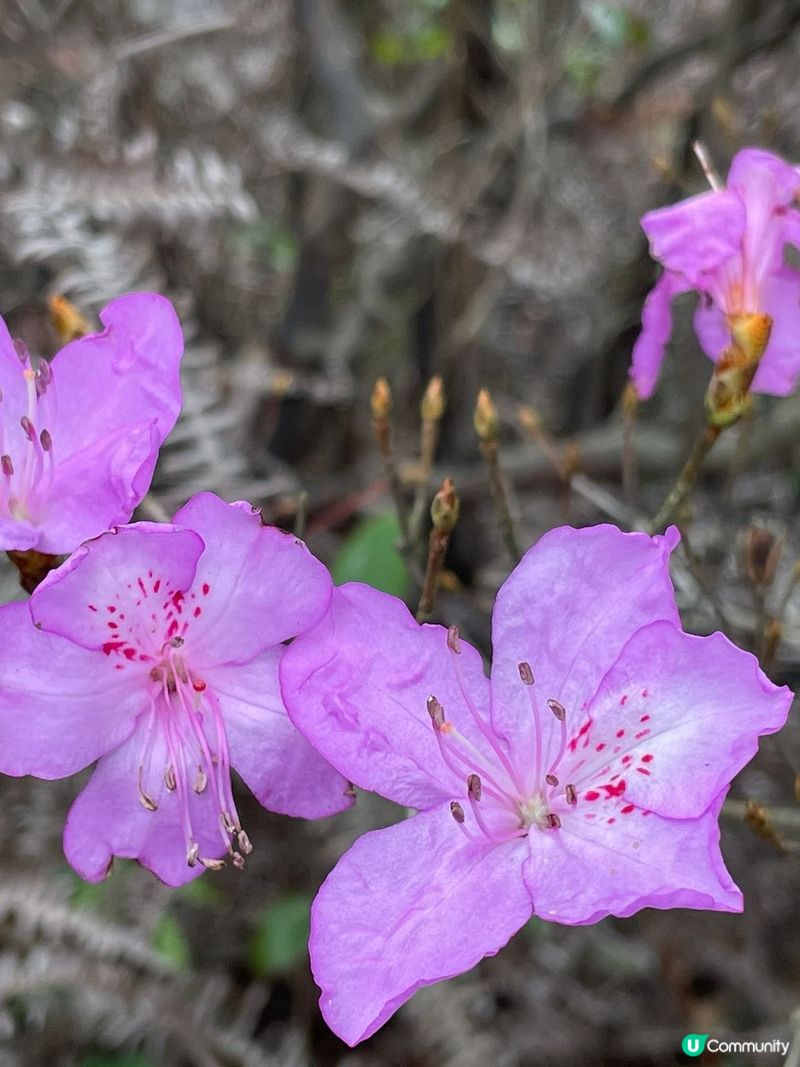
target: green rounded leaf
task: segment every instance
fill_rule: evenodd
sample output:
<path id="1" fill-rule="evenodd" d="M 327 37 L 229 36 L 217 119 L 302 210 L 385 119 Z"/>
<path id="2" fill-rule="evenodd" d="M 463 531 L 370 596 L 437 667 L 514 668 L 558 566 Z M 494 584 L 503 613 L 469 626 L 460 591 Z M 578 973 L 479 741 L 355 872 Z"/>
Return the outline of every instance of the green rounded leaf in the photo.
<path id="1" fill-rule="evenodd" d="M 397 550 L 400 534 L 399 525 L 394 513 L 386 513 L 363 520 L 356 525 L 344 540 L 332 563 L 331 572 L 335 584 L 353 581 L 365 583 L 379 590 L 403 598 L 409 588 L 409 575 L 406 565 Z"/>

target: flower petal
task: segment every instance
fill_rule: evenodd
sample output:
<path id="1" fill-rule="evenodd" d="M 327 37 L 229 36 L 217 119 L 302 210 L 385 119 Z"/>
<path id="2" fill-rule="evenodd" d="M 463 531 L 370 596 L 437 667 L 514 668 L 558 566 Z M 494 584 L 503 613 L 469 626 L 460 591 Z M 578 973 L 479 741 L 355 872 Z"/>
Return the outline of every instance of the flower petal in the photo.
<path id="1" fill-rule="evenodd" d="M 650 241 L 651 254 L 668 270 L 682 274 L 692 288 L 702 288 L 704 274 L 719 267 L 725 260 L 739 252 L 745 226 L 745 208 L 737 192 L 723 190 L 698 195 L 644 215 L 641 224 Z"/>
<path id="2" fill-rule="evenodd" d="M 193 497 L 175 516 L 173 521 L 198 532 L 207 546 L 198 566 L 194 587 L 203 589 L 201 612 L 191 623 L 191 641 L 199 662 L 204 659 L 206 663 L 245 663 L 262 650 L 297 635 L 317 622 L 328 606 L 332 582 L 326 569 L 299 539 L 274 527 L 263 526 L 259 512 L 243 501 L 231 505 L 206 491 Z"/>
<path id="3" fill-rule="evenodd" d="M 4 320 L 0 316 L 0 397 L 0 408 L 6 420 L 15 422 L 27 411 L 27 387 L 24 376 L 23 365 L 14 348 L 12 339 Z"/>
<path id="4" fill-rule="evenodd" d="M 665 353 L 665 347 L 670 339 L 672 331 L 671 302 L 676 295 L 686 291 L 689 287 L 682 277 L 666 270 L 658 280 L 646 299 L 642 311 L 642 329 L 633 347 L 631 369 L 630 374 L 638 397 L 642 400 L 649 399 L 655 389 Z"/>
<path id="5" fill-rule="evenodd" d="M 779 730 L 785 723 L 793 695 L 787 687 L 776 687 L 760 670 L 756 658 L 738 648 L 719 632 L 705 638 L 686 634 L 670 622 L 656 622 L 635 632 L 603 681 L 587 712 L 593 723 L 587 735 L 593 759 L 580 770 L 581 779 L 608 763 L 610 776 L 619 773 L 626 784 L 625 799 L 664 815 L 683 819 L 699 816 L 757 752 L 759 736 Z M 595 744 L 606 744 L 598 754 Z"/>
<path id="6" fill-rule="evenodd" d="M 264 807 L 274 812 L 306 818 L 321 818 L 344 810 L 352 805 L 352 798 L 346 794 L 348 783 L 309 743 L 290 721 L 280 694 L 278 670 L 283 648 L 279 646 L 262 652 L 248 664 L 218 667 L 204 673 L 204 678 L 217 696 L 223 712 L 232 765 Z"/>
<path id="7" fill-rule="evenodd" d="M 205 868 L 199 863 L 190 867 L 186 860 L 187 847 L 182 821 L 181 803 L 177 791 L 167 791 L 162 775 L 151 775 L 147 786 L 148 796 L 159 806 L 153 812 L 142 804 L 139 793 L 139 768 L 145 760 L 150 712 L 140 718 L 138 728 L 129 740 L 99 761 L 89 781 L 70 808 L 64 832 L 64 850 L 67 859 L 80 876 L 90 882 L 100 881 L 106 876 L 113 857 L 136 859 L 169 886 L 179 886 L 197 877 Z M 219 828 L 219 813 L 210 788 L 201 795 L 189 789 L 188 800 L 194 834 L 202 857 L 216 859 L 227 852 Z M 149 756 L 151 767 L 166 768 L 170 762 L 161 730 L 155 729 Z"/>
<path id="8" fill-rule="evenodd" d="M 497 731 L 525 751 L 534 751 L 533 724 L 529 700 L 520 683 L 518 663 L 530 662 L 536 680 L 533 688 L 542 710 L 547 699 L 559 700 L 566 710 L 569 734 L 585 716 L 586 707 L 627 641 L 640 627 L 660 618 L 679 622 L 669 572 L 669 554 L 678 542 L 678 531 L 671 527 L 664 535 L 651 538 L 641 533 L 624 533 L 609 524 L 578 530 L 566 526 L 549 531 L 529 550 L 498 592 L 493 615 L 492 720 Z M 560 726 L 551 714 L 543 713 L 544 752 L 553 759 L 560 737 Z"/>
<path id="9" fill-rule="evenodd" d="M 55 401 L 52 424 L 46 427 L 51 433 L 56 466 L 49 507 L 40 524 L 42 533 L 41 550 L 55 553 L 71 551 L 79 542 L 128 519 L 150 484 L 159 446 L 176 422 L 181 402 L 179 364 L 183 351 L 183 336 L 174 310 L 168 300 L 155 294 L 137 293 L 117 298 L 99 314 L 105 330 L 69 343 L 52 361 Z M 70 506 L 71 496 L 77 492 L 84 500 L 80 508 Z"/>
<path id="10" fill-rule="evenodd" d="M 432 694 L 443 704 L 447 718 L 480 749 L 484 744 L 465 703 L 455 672 L 458 668 L 475 705 L 485 713 L 489 703 L 488 686 L 479 654 L 464 641 L 460 657 L 447 648 L 447 631 L 439 626 L 419 626 L 400 600 L 356 582 L 334 589 L 330 610 L 319 625 L 293 643 L 283 658 L 280 671 L 282 693 L 291 719 L 313 746 L 351 782 L 409 807 L 425 808 L 463 792 L 464 781 L 448 769 L 442 758 L 427 710 L 427 699 Z"/>
<path id="11" fill-rule="evenodd" d="M 0 550 L 5 551 L 13 550 L 20 551 L 25 551 L 38 545 L 40 538 L 40 531 L 35 525 L 27 521 L 8 518 L 0 518 Z"/>
<path id="12" fill-rule="evenodd" d="M 772 190 L 774 206 L 787 206 L 793 203 L 800 192 L 800 170 L 774 154 L 765 150 L 756 148 L 746 148 L 739 151 L 732 160 L 726 182 L 727 186 L 745 197 L 752 192 L 763 193 L 766 177 L 768 186 Z"/>
<path id="13" fill-rule="evenodd" d="M 203 541 L 195 532 L 170 525 L 145 522 L 117 528 L 83 545 L 60 567 L 49 574 L 32 595 L 30 609 L 35 623 L 46 631 L 57 633 L 86 648 L 101 649 L 107 654 L 130 647 L 138 651 L 144 647 L 157 657 L 166 639 L 174 635 L 168 631 L 178 612 L 173 597 L 191 586 L 198 560 L 204 549 Z"/>
<path id="14" fill-rule="evenodd" d="M 123 741 L 133 731 L 135 718 L 146 701 L 145 691 L 114 670 L 113 664 L 104 657 L 78 647 L 63 638 L 38 631 L 31 622 L 28 603 L 0 607 L 0 628 L 4 636 L 0 646 L 0 772 L 15 776 L 31 774 L 48 780 L 74 774 Z"/>
<path id="15" fill-rule="evenodd" d="M 342 858 L 323 885 L 312 907 L 310 950 L 313 974 L 322 991 L 321 1010 L 330 1028 L 352 1046 L 373 1034 L 417 989 L 468 970 L 484 957 L 496 954 L 531 915 L 531 899 L 522 881 L 521 866 L 527 850 L 524 838 L 495 847 L 467 841 L 443 805 L 392 827 L 364 834 Z"/>
<path id="16" fill-rule="evenodd" d="M 569 925 L 591 924 L 609 915 L 625 917 L 645 907 L 664 909 L 677 907 L 719 911 L 739 912 L 743 909 L 742 896 L 725 868 L 719 849 L 718 814 L 724 799 L 723 793 L 700 818 L 684 820 L 666 818 L 637 809 L 625 816 L 611 814 L 601 820 L 583 818 L 578 810 L 563 820 L 559 831 L 530 834 L 530 855 L 524 867 L 524 877 L 533 898 L 535 915 L 547 920 Z"/>

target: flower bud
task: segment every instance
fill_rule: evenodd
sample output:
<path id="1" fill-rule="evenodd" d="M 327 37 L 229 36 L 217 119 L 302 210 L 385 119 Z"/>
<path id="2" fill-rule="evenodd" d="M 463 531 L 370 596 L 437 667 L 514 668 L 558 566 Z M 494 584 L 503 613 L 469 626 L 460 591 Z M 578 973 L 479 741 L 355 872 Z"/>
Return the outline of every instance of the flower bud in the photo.
<path id="1" fill-rule="evenodd" d="M 82 337 L 92 332 L 92 328 L 88 321 L 72 303 L 64 296 L 56 294 L 48 298 L 48 306 L 52 322 L 61 342 L 65 344 Z"/>
<path id="2" fill-rule="evenodd" d="M 753 586 L 757 588 L 766 589 L 772 584 L 782 552 L 784 541 L 782 537 L 778 538 L 767 528 L 754 525 L 747 530 L 744 541 L 743 558 L 746 575 Z"/>
<path id="3" fill-rule="evenodd" d="M 371 397 L 371 409 L 374 420 L 386 420 L 390 416 L 392 405 L 392 398 L 390 388 L 385 378 L 379 378 L 376 382 Z"/>
<path id="4" fill-rule="evenodd" d="M 427 421 L 439 421 L 444 413 L 445 400 L 441 376 L 434 376 L 430 381 L 423 395 L 421 403 L 421 417 Z"/>
<path id="5" fill-rule="evenodd" d="M 474 425 L 479 438 L 483 441 L 492 441 L 497 439 L 499 424 L 498 414 L 488 390 L 480 389 L 477 399 L 474 414 Z"/>
<path id="6" fill-rule="evenodd" d="M 441 487 L 434 497 L 431 507 L 431 518 L 435 531 L 442 533 L 450 533 L 455 526 L 458 519 L 460 503 L 452 479 L 446 478 L 443 482 Z"/>

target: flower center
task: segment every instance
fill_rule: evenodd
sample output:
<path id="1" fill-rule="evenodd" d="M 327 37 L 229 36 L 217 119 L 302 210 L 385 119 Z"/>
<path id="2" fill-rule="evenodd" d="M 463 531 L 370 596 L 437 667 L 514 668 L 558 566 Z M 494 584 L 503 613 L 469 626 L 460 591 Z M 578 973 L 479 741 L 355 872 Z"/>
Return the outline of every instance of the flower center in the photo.
<path id="1" fill-rule="evenodd" d="M 26 409 L 24 413 L 8 411 L 8 398 L 0 396 L 0 511 L 19 521 L 39 521 L 53 482 L 54 474 L 53 436 L 43 423 L 55 417 L 55 393 L 52 367 L 43 359 L 34 371 L 28 351 L 23 342 L 15 341 L 14 347 L 23 367 L 23 374 L 26 385 Z"/>
<path id="2" fill-rule="evenodd" d="M 139 772 L 139 799 L 148 811 L 157 811 L 158 803 L 153 797 L 161 794 L 161 786 L 174 793 L 179 804 L 188 866 L 199 863 L 210 869 L 221 869 L 226 860 L 203 856 L 195 827 L 198 798 L 204 797 L 216 810 L 217 830 L 230 862 L 237 868 L 242 867 L 253 846 L 241 824 L 232 793 L 230 759 L 224 720 L 218 700 L 204 680 L 191 670 L 184 657 L 182 637 L 174 637 L 165 643 L 159 660 L 151 670 L 150 709 L 147 731 Z"/>

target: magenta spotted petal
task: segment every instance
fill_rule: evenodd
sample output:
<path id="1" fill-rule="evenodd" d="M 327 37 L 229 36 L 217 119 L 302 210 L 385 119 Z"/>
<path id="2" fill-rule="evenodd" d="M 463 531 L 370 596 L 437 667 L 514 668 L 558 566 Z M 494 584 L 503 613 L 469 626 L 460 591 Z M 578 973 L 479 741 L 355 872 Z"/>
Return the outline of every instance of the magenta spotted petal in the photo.
<path id="1" fill-rule="evenodd" d="M 70 343 L 50 363 L 42 362 L 35 369 L 24 347 L 14 344 L 0 320 L 0 476 L 0 549 L 35 549 L 48 554 L 68 553 L 83 541 L 127 520 L 149 488 L 159 448 L 177 419 L 181 402 L 179 367 L 184 338 L 171 303 L 157 294 L 137 293 L 117 298 L 99 314 L 105 330 Z"/>
<path id="2" fill-rule="evenodd" d="M 326 570 L 295 537 L 263 525 L 259 513 L 245 503 L 228 504 L 208 492 L 192 499 L 169 526 L 144 523 L 121 527 L 87 543 L 37 588 L 28 605 L 0 607 L 6 640 L 0 648 L 0 772 L 53 778 L 71 774 L 99 758 L 92 777 L 70 811 L 64 837 L 66 856 L 83 877 L 93 881 L 104 877 L 114 856 L 138 859 L 169 884 L 177 886 L 225 860 L 241 866 L 252 845 L 241 825 L 232 791 L 231 770 L 238 770 L 264 807 L 309 819 L 331 814 L 350 805 L 346 780 L 314 750 L 287 717 L 278 686 L 278 667 L 285 640 L 316 624 L 328 605 L 332 586 Z"/>
<path id="3" fill-rule="evenodd" d="M 335 589 L 327 617 L 290 647 L 281 663 L 281 687 L 291 718 L 325 758 L 352 782 L 422 811 L 410 820 L 363 837 L 341 860 L 323 886 L 313 908 L 311 959 L 328 1025 L 353 1045 L 375 1031 L 418 987 L 457 974 L 500 948 L 530 915 L 569 924 L 591 923 L 607 915 L 627 916 L 644 907 L 741 910 L 741 895 L 723 867 L 716 816 L 731 779 L 756 752 L 758 737 L 783 726 L 792 694 L 769 683 L 754 659 L 717 634 L 703 639 L 682 633 L 668 574 L 668 557 L 678 538 L 674 529 L 655 539 L 603 527 L 553 530 L 528 552 L 498 594 L 493 617 L 494 660 L 490 687 L 479 668 L 479 656 L 452 631 L 416 624 L 399 601 L 359 585 Z"/>
<path id="4" fill-rule="evenodd" d="M 647 399 L 655 389 L 665 348 L 671 336 L 671 300 L 679 293 L 694 290 L 702 297 L 695 324 L 704 352 L 717 362 L 731 339 L 728 317 L 764 313 L 773 319 L 772 333 L 753 383 L 753 391 L 781 396 L 793 389 L 800 374 L 800 341 L 797 326 L 800 315 L 800 273 L 784 265 L 786 245 L 799 247 L 800 233 L 800 171 L 769 152 L 753 148 L 741 150 L 732 161 L 725 187 L 646 214 L 641 221 L 650 243 L 651 254 L 665 269 L 644 304 L 641 333 L 633 349 L 631 377 L 640 399 Z"/>

